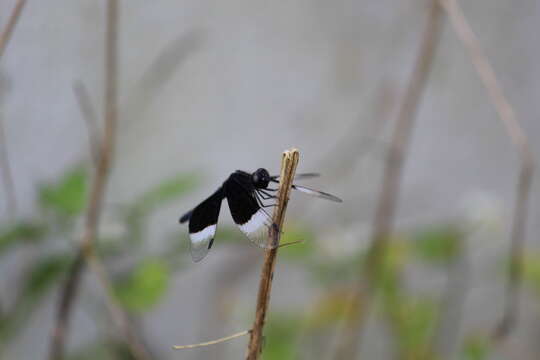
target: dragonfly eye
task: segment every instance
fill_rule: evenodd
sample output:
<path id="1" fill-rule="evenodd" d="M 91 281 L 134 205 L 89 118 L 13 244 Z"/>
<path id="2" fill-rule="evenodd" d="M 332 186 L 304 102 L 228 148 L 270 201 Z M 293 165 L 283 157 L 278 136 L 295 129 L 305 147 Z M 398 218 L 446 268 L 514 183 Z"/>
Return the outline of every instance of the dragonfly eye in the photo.
<path id="1" fill-rule="evenodd" d="M 257 170 L 252 174 L 252 180 L 255 187 L 263 189 L 267 187 L 270 181 L 270 176 L 267 170 L 263 168 L 261 168 Z"/>

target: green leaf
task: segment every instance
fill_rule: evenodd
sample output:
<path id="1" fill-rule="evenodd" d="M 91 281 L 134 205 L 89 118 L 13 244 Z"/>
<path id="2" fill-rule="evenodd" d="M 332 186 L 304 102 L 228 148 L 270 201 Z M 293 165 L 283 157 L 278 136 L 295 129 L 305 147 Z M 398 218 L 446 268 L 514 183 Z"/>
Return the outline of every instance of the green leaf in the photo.
<path id="1" fill-rule="evenodd" d="M 470 336 L 464 340 L 463 357 L 464 360 L 483 360 L 488 358 L 489 352 L 489 341 L 485 337 L 477 336 Z"/>
<path id="2" fill-rule="evenodd" d="M 437 306 L 432 300 L 427 298 L 413 299 L 408 299 L 402 296 L 396 309 L 392 310 L 394 314 L 395 325 L 398 331 L 399 337 L 398 339 L 402 353 L 410 354 L 407 358 L 422 358 L 422 355 L 426 353 L 430 338 L 431 337 L 437 315 Z"/>
<path id="3" fill-rule="evenodd" d="M 140 263 L 128 277 L 116 285 L 116 293 L 119 300 L 123 305 L 127 309 L 134 312 L 143 312 L 148 310 L 158 303 L 166 292 L 169 282 L 170 276 L 170 272 L 166 263 L 158 259 L 150 259 Z"/>
<path id="4" fill-rule="evenodd" d="M 40 188 L 39 195 L 39 201 L 42 207 L 46 209 L 50 209 L 62 215 L 69 216 L 74 216 L 80 214 L 85 207 L 87 195 L 87 177 L 86 172 L 81 166 L 69 171 L 60 179 L 58 183 L 44 185 Z"/>
<path id="5" fill-rule="evenodd" d="M 461 241 L 464 235 L 462 231 L 455 226 L 451 225 L 444 225 L 440 226 L 433 226 L 425 230 L 419 232 L 414 235 L 414 242 L 413 249 L 418 256 L 425 261 L 437 264 L 446 263 L 452 260 L 461 250 Z"/>
<path id="6" fill-rule="evenodd" d="M 197 183 L 198 177 L 192 174 L 180 174 L 166 180 L 143 194 L 134 202 L 133 208 L 138 212 L 147 212 L 157 207 L 165 204 L 179 197 L 184 195 L 193 189 Z"/>
<path id="7" fill-rule="evenodd" d="M 73 257 L 63 254 L 54 254 L 56 255 L 51 255 L 37 261 L 31 268 L 27 276 L 24 291 L 25 296 L 31 299 L 37 299 L 42 296 L 56 284 L 69 267 Z"/>
<path id="8" fill-rule="evenodd" d="M 524 275 L 523 275 L 526 284 L 537 294 L 535 295 L 540 296 L 540 253 L 536 252 L 529 251 L 523 258 L 523 263 Z M 508 268 L 510 268 L 510 260 L 508 263 Z"/>
<path id="9" fill-rule="evenodd" d="M 301 322 L 297 315 L 291 314 L 274 314 L 268 318 L 269 319 L 265 329 L 265 342 L 262 354 L 262 358 L 265 360 L 292 360 L 296 359 L 296 345 L 298 332 Z"/>
<path id="10" fill-rule="evenodd" d="M 12 246 L 15 246 L 20 244 L 33 243 L 37 242 L 42 239 L 46 231 L 45 227 L 43 225 L 30 223 L 20 223 L 5 229 L 0 229 L 0 253 L 4 252 Z"/>

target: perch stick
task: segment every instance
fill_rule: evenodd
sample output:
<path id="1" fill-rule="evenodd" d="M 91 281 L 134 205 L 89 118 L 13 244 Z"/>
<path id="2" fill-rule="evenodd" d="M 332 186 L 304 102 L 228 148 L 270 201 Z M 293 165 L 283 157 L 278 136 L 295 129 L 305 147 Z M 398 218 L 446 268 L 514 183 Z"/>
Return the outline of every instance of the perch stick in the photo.
<path id="1" fill-rule="evenodd" d="M 246 360 L 257 360 L 261 352 L 261 346 L 263 338 L 263 330 L 267 311 L 269 303 L 274 270 L 277 255 L 278 247 L 276 247 L 265 251 L 265 255 L 264 262 L 262 267 L 254 323 L 251 332 L 247 351 Z M 299 159 L 299 153 L 297 149 L 291 149 L 283 153 L 281 167 L 277 206 L 274 211 L 273 216 L 273 221 L 276 226 L 272 226 L 269 231 L 269 239 L 274 245 L 279 245 L 279 240 L 293 180 Z"/>

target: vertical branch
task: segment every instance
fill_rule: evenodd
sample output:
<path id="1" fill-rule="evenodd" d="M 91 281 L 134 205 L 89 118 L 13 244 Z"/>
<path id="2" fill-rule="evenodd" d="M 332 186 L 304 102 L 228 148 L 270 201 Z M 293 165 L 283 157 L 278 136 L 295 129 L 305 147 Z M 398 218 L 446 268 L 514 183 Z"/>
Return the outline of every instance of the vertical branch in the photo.
<path id="1" fill-rule="evenodd" d="M 528 215 L 528 203 L 534 168 L 534 160 L 528 139 L 516 117 L 514 109 L 505 96 L 492 67 L 482 50 L 478 40 L 469 25 L 459 5 L 456 0 L 441 0 L 442 5 L 449 16 L 452 26 L 458 37 L 469 53 L 472 62 L 511 140 L 518 149 L 521 160 L 521 167 L 516 192 L 515 204 L 512 222 L 510 257 L 510 266 L 507 283 L 504 315 L 494 331 L 493 336 L 495 340 L 501 339 L 507 336 L 514 326 L 519 310 L 520 290 L 523 268 L 523 257 L 526 223 Z"/>
<path id="2" fill-rule="evenodd" d="M 377 282 L 384 264 L 384 259 L 392 231 L 398 199 L 404 161 L 406 157 L 418 108 L 432 65 L 442 26 L 441 12 L 437 0 L 432 0 L 425 29 L 412 74 L 407 89 L 400 107 L 399 114 L 386 158 L 382 184 L 376 209 L 371 237 L 371 245 L 368 251 L 366 262 L 361 265 L 360 274 L 362 278 L 367 274 L 366 285 L 361 284 L 353 296 L 345 315 L 346 323 L 342 332 L 335 356 L 336 359 L 355 359 L 357 352 L 357 337 L 361 329 L 374 294 Z M 362 316 L 358 315 L 362 309 Z"/>
<path id="3" fill-rule="evenodd" d="M 283 153 L 281 167 L 280 180 L 277 204 L 273 214 L 273 221 L 276 226 L 272 226 L 269 232 L 269 239 L 276 247 L 265 252 L 264 262 L 262 267 L 257 302 L 254 324 L 253 325 L 247 351 L 246 360 L 258 360 L 262 349 L 263 330 L 267 311 L 269 303 L 274 270 L 277 254 L 281 229 L 283 224 L 292 184 L 299 159 L 299 153 L 297 149 L 291 149 Z"/>
<path id="4" fill-rule="evenodd" d="M 6 205 L 8 214 L 13 218 L 15 217 L 17 210 L 17 204 L 15 192 L 15 188 L 9 159 L 8 150 L 6 144 L 6 137 L 2 120 L 0 117 L 0 169 L 7 200 Z M 26 0 L 18 0 L 8 20 L 8 22 L 0 34 L 0 60 L 10 40 L 16 25 L 17 24 L 23 9 L 26 3 Z"/>
<path id="5" fill-rule="evenodd" d="M 117 123 L 117 42 L 118 4 L 117 0 L 108 0 L 107 7 L 107 16 L 105 58 L 105 91 L 104 108 L 105 125 L 103 139 L 100 143 L 99 154 L 85 219 L 85 224 L 80 247 L 63 286 L 59 302 L 55 328 L 53 334 L 49 356 L 51 360 L 63 359 L 68 324 L 72 309 L 77 297 L 86 261 L 106 292 L 106 304 L 113 320 L 120 329 L 132 354 L 135 359 L 145 359 L 149 358 L 143 346 L 136 339 L 128 323 L 127 316 L 112 297 L 112 288 L 102 264 L 94 253 L 94 248 L 99 226 L 102 205 L 110 172 L 115 143 Z"/>
<path id="6" fill-rule="evenodd" d="M 369 270 L 377 269 L 388 243 L 391 234 L 394 221 L 404 163 L 407 153 L 417 112 L 433 62 L 442 24 L 439 7 L 436 1 L 432 1 L 427 24 L 411 78 L 401 106 L 388 153 L 386 158 L 382 185 L 374 219 L 372 237 L 372 246 L 367 264 Z"/>
<path id="7" fill-rule="evenodd" d="M 85 122 L 88 138 L 90 154 L 95 166 L 99 163 L 100 130 L 97 121 L 97 117 L 95 113 L 94 108 L 86 87 L 82 81 L 75 81 L 73 84 L 73 90 L 82 118 Z"/>

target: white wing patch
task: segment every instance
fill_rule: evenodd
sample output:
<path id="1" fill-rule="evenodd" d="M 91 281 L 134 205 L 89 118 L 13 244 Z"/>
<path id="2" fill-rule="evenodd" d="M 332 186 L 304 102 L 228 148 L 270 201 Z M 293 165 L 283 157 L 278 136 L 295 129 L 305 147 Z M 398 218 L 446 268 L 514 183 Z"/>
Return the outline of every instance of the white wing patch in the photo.
<path id="1" fill-rule="evenodd" d="M 209 226 L 208 226 L 204 229 L 196 233 L 194 233 L 190 234 L 190 238 L 193 243 L 198 243 L 206 241 L 214 237 L 216 230 L 216 225 L 211 225 Z"/>
<path id="2" fill-rule="evenodd" d="M 264 211 L 260 210 L 258 210 L 250 219 L 249 221 L 244 224 L 240 225 L 240 229 L 245 233 L 248 235 L 256 232 L 261 229 L 260 228 L 265 226 L 265 224 L 268 225 L 266 222 L 268 217 Z"/>
<path id="3" fill-rule="evenodd" d="M 210 243 L 214 237 L 216 230 L 216 224 L 208 226 L 199 232 L 189 234 L 190 238 L 190 249 L 193 261 L 197 262 L 201 260 L 205 257 L 209 250 Z"/>
<path id="4" fill-rule="evenodd" d="M 244 234 L 253 242 L 259 246 L 265 248 L 274 248 L 275 245 L 270 244 L 269 237 L 269 228 L 273 223 L 271 219 L 267 213 L 263 209 L 259 209 L 246 223 L 239 225 L 239 227 Z"/>

